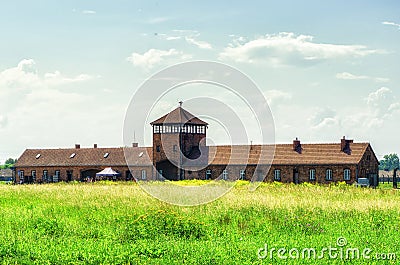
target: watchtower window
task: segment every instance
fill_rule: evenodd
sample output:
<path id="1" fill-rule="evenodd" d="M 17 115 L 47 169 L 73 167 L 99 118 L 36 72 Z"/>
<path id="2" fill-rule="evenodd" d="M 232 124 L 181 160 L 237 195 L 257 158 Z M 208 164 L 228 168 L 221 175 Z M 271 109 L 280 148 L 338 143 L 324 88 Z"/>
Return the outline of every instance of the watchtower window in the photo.
<path id="1" fill-rule="evenodd" d="M 207 180 L 211 179 L 212 175 L 212 171 L 210 170 L 206 170 L 206 180 Z"/>

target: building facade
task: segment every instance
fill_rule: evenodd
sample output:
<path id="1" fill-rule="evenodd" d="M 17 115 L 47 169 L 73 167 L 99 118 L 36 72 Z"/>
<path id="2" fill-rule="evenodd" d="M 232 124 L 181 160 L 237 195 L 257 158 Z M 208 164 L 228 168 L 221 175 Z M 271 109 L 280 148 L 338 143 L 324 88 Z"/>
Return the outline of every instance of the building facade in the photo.
<path id="1" fill-rule="evenodd" d="M 165 180 L 200 179 L 248 180 L 253 179 L 268 181 L 276 181 L 299 184 L 304 182 L 327 183 L 343 181 L 349 184 L 356 182 L 358 178 L 368 178 L 373 186 L 378 185 L 378 167 L 379 163 L 370 144 L 366 143 L 356 143 L 343 137 L 336 143 L 302 144 L 297 138 L 290 144 L 262 145 L 207 146 L 206 139 L 208 124 L 191 114 L 180 106 L 176 109 L 151 123 L 153 130 L 153 145 L 149 147 L 140 147 L 135 143 L 131 147 L 109 148 L 98 148 L 96 144 L 91 148 L 82 148 L 76 144 L 75 148 L 57 149 L 27 149 L 21 156 L 15 166 L 16 183 L 37 183 L 67 181 L 84 181 L 96 179 L 96 173 L 107 167 L 111 167 L 120 174 L 113 180 Z M 270 160 L 263 160 L 260 156 L 264 149 L 271 151 Z"/>

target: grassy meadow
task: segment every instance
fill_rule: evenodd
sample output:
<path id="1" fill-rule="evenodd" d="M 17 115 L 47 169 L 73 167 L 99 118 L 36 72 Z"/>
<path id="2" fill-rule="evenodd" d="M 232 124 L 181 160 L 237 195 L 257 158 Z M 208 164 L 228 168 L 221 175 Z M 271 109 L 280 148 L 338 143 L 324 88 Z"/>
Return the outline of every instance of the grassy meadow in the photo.
<path id="1" fill-rule="evenodd" d="M 360 188 L 344 185 L 323 186 L 306 184 L 300 185 L 273 183 L 263 183 L 255 192 L 249 191 L 247 182 L 238 182 L 231 192 L 210 204 L 188 207 L 181 207 L 168 204 L 151 197 L 135 183 L 111 182 L 94 183 L 64 183 L 40 185 L 0 185 L 0 264 L 400 264 L 400 191 L 382 187 L 376 189 Z M 343 248 L 371 249 L 370 258 L 330 258 L 328 254 L 319 260 L 320 249 L 338 246 L 336 240 L 341 237 L 348 242 Z M 318 258 L 306 258 L 296 257 L 296 253 L 286 254 L 286 259 L 280 258 L 276 251 L 270 256 L 270 248 L 300 249 L 316 248 Z M 268 255 L 258 257 L 262 250 L 267 243 Z M 194 183 L 182 182 L 188 186 Z M 394 258 L 390 253 L 397 254 Z"/>

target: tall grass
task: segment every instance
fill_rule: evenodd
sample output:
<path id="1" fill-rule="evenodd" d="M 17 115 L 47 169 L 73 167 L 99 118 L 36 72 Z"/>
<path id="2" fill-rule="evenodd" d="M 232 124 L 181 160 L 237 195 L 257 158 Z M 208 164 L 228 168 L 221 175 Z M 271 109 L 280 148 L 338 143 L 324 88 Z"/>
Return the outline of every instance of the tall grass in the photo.
<path id="1" fill-rule="evenodd" d="M 400 244 L 400 195 L 398 190 L 357 188 L 345 185 L 320 186 L 316 185 L 297 185 L 269 183 L 262 184 L 255 192 L 249 191 L 247 182 L 238 182 L 234 189 L 222 198 L 206 205 L 183 207 L 167 204 L 151 197 L 134 183 L 101 182 L 103 183 L 28 185 L 0 185 L 0 264 L 212 264 L 382 264 L 383 261 L 355 259 L 348 260 L 280 259 L 258 259 L 257 251 L 267 244 L 271 247 L 301 248 L 312 247 L 321 248 L 335 245 L 337 237 L 345 237 L 350 247 L 371 248 L 374 253 L 397 253 L 397 260 L 384 261 L 385 264 L 398 264 Z M 198 181 L 181 185 L 202 185 Z"/>

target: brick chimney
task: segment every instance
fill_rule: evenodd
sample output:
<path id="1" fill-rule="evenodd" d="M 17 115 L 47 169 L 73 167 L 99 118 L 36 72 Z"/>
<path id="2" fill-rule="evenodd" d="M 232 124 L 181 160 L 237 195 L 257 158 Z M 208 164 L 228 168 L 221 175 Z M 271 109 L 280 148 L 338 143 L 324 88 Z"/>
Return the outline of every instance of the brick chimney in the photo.
<path id="1" fill-rule="evenodd" d="M 80 149 L 80 144 L 75 144 L 75 149 Z"/>
<path id="2" fill-rule="evenodd" d="M 341 140 L 341 151 L 349 155 L 351 154 L 351 143 L 353 143 L 353 140 L 346 139 L 344 135 L 343 138 Z"/>
<path id="3" fill-rule="evenodd" d="M 138 143 L 137 142 L 133 142 L 135 143 L 132 143 L 132 147 L 138 147 Z"/>
<path id="4" fill-rule="evenodd" d="M 94 148 L 97 148 L 99 146 L 96 144 L 94 144 Z"/>
<path id="5" fill-rule="evenodd" d="M 294 139 L 293 142 L 293 150 L 299 153 L 301 153 L 302 149 L 300 140 L 296 137 L 295 141 Z"/>

